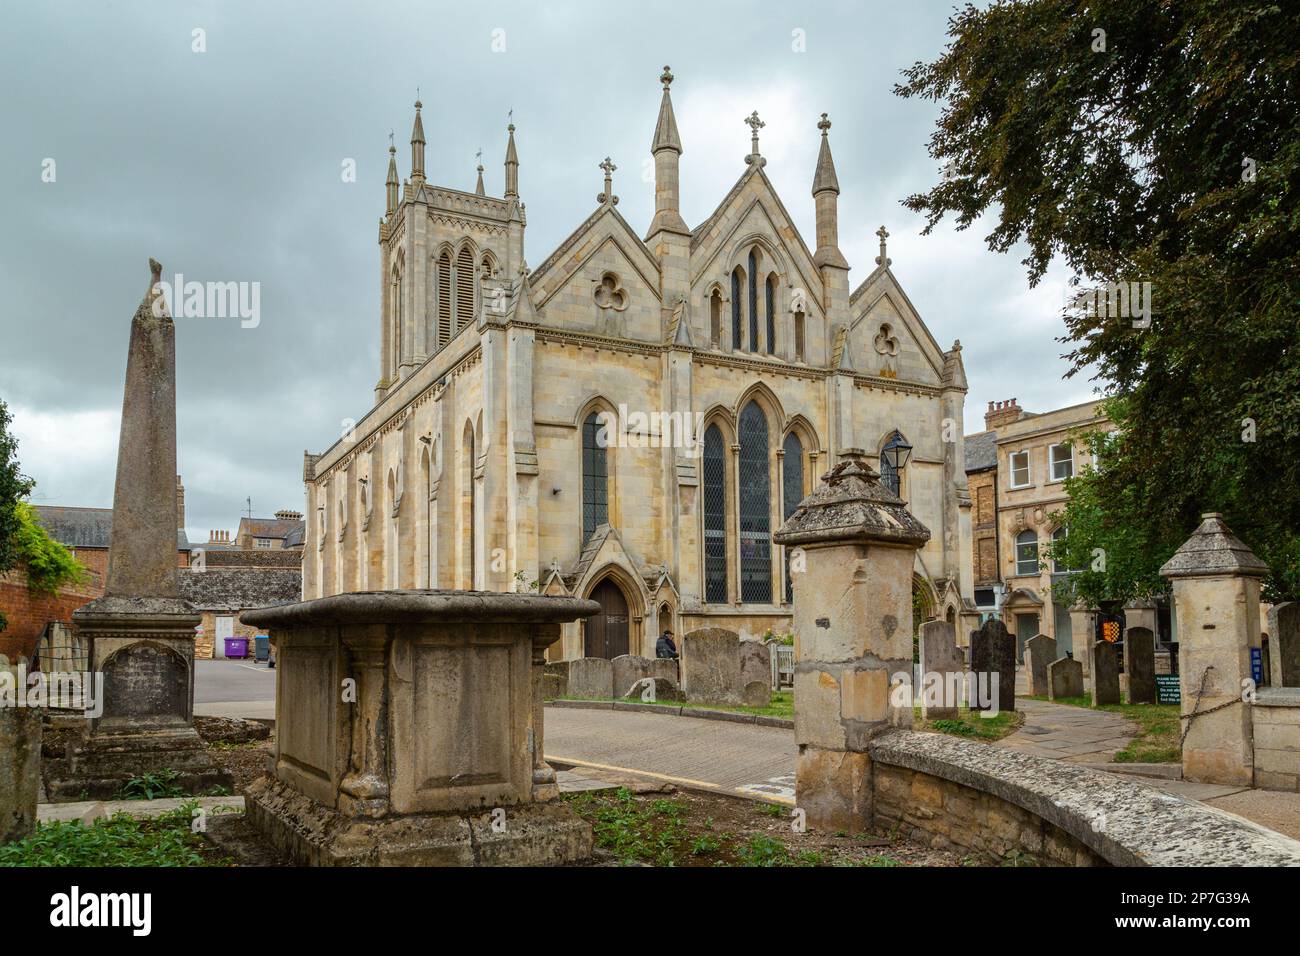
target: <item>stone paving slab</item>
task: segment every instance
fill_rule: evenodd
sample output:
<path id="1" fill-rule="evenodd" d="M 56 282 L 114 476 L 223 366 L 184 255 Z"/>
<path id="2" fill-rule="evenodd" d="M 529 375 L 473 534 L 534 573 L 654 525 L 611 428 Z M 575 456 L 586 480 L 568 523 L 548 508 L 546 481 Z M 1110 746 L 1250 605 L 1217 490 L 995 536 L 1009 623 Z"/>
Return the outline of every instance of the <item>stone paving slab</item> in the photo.
<path id="1" fill-rule="evenodd" d="M 106 819 L 120 812 L 127 813 L 134 817 L 152 818 L 177 809 L 189 802 L 196 802 L 201 809 L 212 812 L 218 809 L 234 812 L 244 812 L 244 797 L 237 795 L 142 800 L 88 801 L 65 803 L 43 803 L 38 805 L 37 818 L 41 822 L 79 820 L 87 824 L 99 819 Z"/>
<path id="2" fill-rule="evenodd" d="M 1083 708 L 1017 697 L 1016 705 L 1026 716 L 1020 729 L 1000 741 L 996 745 L 1035 755 L 1074 762 L 1103 762 L 1116 752 L 1123 749 L 1139 730 L 1136 724 L 1118 715 Z"/>

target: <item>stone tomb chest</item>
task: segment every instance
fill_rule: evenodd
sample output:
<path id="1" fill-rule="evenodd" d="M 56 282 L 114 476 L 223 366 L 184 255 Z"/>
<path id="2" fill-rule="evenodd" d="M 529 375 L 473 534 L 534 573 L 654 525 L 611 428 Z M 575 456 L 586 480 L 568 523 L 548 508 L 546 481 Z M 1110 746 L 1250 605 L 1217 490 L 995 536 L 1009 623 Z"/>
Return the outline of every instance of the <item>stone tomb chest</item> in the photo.
<path id="1" fill-rule="evenodd" d="M 355 593 L 244 613 L 244 623 L 269 628 L 277 657 L 277 745 L 274 776 L 250 787 L 249 818 L 279 846 L 301 862 L 320 864 L 449 864 L 566 862 L 590 853 L 590 830 L 559 801 L 554 772 L 543 760 L 542 679 L 545 649 L 560 638 L 560 624 L 599 611 L 594 601 L 532 595 L 432 590 Z"/>

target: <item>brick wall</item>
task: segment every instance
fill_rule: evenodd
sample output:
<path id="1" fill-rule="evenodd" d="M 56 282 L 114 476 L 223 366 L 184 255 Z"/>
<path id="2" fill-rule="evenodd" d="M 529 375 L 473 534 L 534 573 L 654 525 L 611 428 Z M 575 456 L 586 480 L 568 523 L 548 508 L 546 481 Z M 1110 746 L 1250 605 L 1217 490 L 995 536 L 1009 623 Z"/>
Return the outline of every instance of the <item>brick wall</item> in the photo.
<path id="1" fill-rule="evenodd" d="M 217 611 L 201 611 L 202 623 L 200 632 L 196 632 L 195 655 L 196 659 L 212 659 L 218 656 L 215 652 L 216 630 L 216 620 L 218 616 L 231 616 L 235 618 L 231 637 L 247 638 L 249 642 L 249 658 L 254 657 L 254 637 L 267 632 L 262 630 L 243 624 L 239 619 L 238 612 Z"/>
<path id="2" fill-rule="evenodd" d="M 17 570 L 0 575 L 0 606 L 8 620 L 8 627 L 0 633 L 0 652 L 12 659 L 19 655 L 29 657 L 33 656 L 39 638 L 50 621 L 70 622 L 73 611 L 102 594 L 102 585 L 96 582 L 83 587 L 62 590 L 55 595 L 33 592 L 29 590 L 25 573 Z"/>

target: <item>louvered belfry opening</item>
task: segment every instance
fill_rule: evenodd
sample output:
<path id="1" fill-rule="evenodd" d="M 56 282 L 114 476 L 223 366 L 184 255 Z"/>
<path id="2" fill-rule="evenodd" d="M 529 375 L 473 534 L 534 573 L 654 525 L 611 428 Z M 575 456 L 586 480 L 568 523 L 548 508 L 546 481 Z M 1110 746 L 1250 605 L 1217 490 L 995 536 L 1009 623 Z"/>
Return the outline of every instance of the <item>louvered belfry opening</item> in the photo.
<path id="1" fill-rule="evenodd" d="M 441 348 L 449 342 L 452 336 L 452 265 L 450 255 L 445 251 L 438 257 L 437 268 L 438 295 L 437 300 L 437 348 Z"/>
<path id="2" fill-rule="evenodd" d="M 740 578 L 742 602 L 768 603 L 772 601 L 770 487 L 768 428 L 766 417 L 756 403 L 752 402 L 742 411 L 739 422 L 739 476 Z"/>
<path id="3" fill-rule="evenodd" d="M 710 603 L 725 603 L 728 599 L 727 576 L 726 510 L 726 463 L 724 441 L 717 424 L 709 426 L 705 434 L 703 456 L 703 501 L 706 601 Z"/>
<path id="4" fill-rule="evenodd" d="M 456 332 L 473 323 L 475 292 L 475 274 L 473 257 L 468 247 L 463 247 L 458 254 L 456 265 Z"/>

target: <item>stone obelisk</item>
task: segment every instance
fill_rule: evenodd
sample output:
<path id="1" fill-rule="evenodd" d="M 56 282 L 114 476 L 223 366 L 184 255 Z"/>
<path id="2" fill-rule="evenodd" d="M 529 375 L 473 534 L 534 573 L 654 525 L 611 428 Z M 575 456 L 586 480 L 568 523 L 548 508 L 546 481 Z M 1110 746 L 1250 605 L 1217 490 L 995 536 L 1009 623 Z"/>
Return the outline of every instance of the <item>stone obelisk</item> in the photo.
<path id="1" fill-rule="evenodd" d="M 88 712 L 82 739 L 69 745 L 65 764 L 48 782 L 52 797 L 74 798 L 83 792 L 94 798 L 111 797 L 127 781 L 147 772 L 177 771 L 175 782 L 189 793 L 199 793 L 218 785 L 230 786 L 229 777 L 214 766 L 193 726 L 194 635 L 201 618 L 180 595 L 177 550 L 175 328 L 160 287 L 161 265 L 150 259 L 151 277 L 148 291 L 132 319 L 119 444 L 110 548 L 105 594 L 74 612 L 73 622 L 87 641 L 91 671 L 102 676 L 102 713 Z"/>

